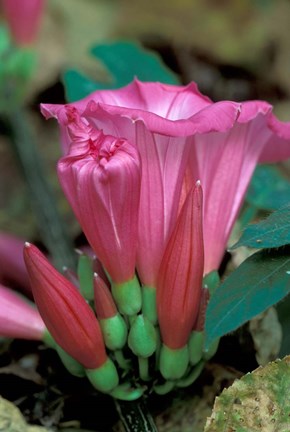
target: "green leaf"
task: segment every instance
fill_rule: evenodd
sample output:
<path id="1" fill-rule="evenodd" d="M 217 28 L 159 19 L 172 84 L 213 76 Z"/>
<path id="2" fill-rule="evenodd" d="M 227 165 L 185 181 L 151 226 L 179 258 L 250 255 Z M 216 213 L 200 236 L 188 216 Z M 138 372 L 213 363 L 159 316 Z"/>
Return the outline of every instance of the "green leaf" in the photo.
<path id="1" fill-rule="evenodd" d="M 289 244 L 290 244 L 290 203 L 288 205 L 274 212 L 266 219 L 258 223 L 250 225 L 246 227 L 241 237 L 237 243 L 230 248 L 234 249 L 241 246 L 245 246 L 258 249 L 265 248 L 275 248 Z"/>
<path id="2" fill-rule="evenodd" d="M 69 70 L 64 73 L 64 83 L 68 101 L 71 102 L 78 100 L 99 89 L 112 88 L 118 88 L 126 85 L 136 78 L 142 81 L 158 81 L 169 84 L 179 84 L 178 78 L 170 69 L 165 66 L 159 56 L 152 52 L 143 48 L 136 43 L 126 42 L 112 42 L 114 43 L 99 44 L 92 48 L 92 55 L 102 62 L 106 68 L 111 79 L 107 83 L 94 81 L 75 70 Z"/>
<path id="3" fill-rule="evenodd" d="M 236 380 L 232 386 L 224 390 L 219 397 L 216 398 L 212 414 L 207 420 L 204 432 L 223 432 L 227 431 L 248 432 L 268 432 L 275 431 L 285 432 L 290 430 L 290 355 L 282 360 L 278 360 L 269 364 L 263 368 L 260 367 L 253 372 L 245 375 L 240 380 Z"/>
<path id="4" fill-rule="evenodd" d="M 290 254 L 289 249 L 284 248 L 282 249 L 269 251 L 260 251 L 252 255 L 239 266 L 216 290 L 212 296 L 207 307 L 205 327 L 206 336 L 205 347 L 208 348 L 214 340 L 234 330 L 252 318 L 278 302 L 290 292 Z"/>
<path id="5" fill-rule="evenodd" d="M 283 176 L 277 167 L 267 165 L 257 166 L 246 197 L 247 202 L 256 208 L 266 210 L 276 210 L 289 203 L 290 197 L 290 181 Z"/>

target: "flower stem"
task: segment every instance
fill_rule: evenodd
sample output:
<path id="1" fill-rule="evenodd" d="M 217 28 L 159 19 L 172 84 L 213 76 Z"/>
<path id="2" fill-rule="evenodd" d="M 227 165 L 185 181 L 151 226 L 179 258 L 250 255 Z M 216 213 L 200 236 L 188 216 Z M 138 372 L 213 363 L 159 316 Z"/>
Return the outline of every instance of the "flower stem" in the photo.
<path id="1" fill-rule="evenodd" d="M 115 405 L 121 421 L 126 432 L 157 432 L 157 429 L 153 419 L 144 401 L 145 400 L 141 400 L 133 402 L 126 402 L 118 400 L 115 400 Z"/>
<path id="2" fill-rule="evenodd" d="M 139 355 L 138 359 L 139 369 L 139 374 L 140 378 L 144 381 L 146 381 L 150 380 L 149 372 L 148 367 L 148 358 L 140 357 Z"/>

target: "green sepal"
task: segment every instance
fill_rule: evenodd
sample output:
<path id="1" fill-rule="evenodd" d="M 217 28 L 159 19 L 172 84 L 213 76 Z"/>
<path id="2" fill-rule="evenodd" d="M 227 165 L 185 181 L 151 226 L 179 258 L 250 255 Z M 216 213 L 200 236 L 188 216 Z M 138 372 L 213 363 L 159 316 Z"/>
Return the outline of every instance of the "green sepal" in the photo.
<path id="1" fill-rule="evenodd" d="M 87 255 L 83 254 L 82 253 L 79 257 L 78 262 L 78 266 L 77 270 L 80 286 L 80 291 L 82 295 L 85 299 L 89 301 L 93 301 L 94 299 L 94 290 L 93 273 L 94 275 L 93 269 L 93 265 L 92 261 Z"/>
<path id="2" fill-rule="evenodd" d="M 47 346 L 51 348 L 56 349 L 57 344 L 56 343 L 54 339 L 50 333 L 46 328 L 42 336 L 42 340 Z"/>
<path id="3" fill-rule="evenodd" d="M 127 339 L 127 326 L 124 320 L 118 312 L 115 316 L 108 318 L 99 320 L 105 344 L 109 349 L 114 350 L 118 350 L 123 348 L 126 343 Z"/>
<path id="4" fill-rule="evenodd" d="M 115 300 L 117 304 L 119 312 L 125 315 L 129 315 L 129 316 L 137 314 L 141 309 L 142 303 L 142 299 L 141 288 L 138 280 L 136 276 L 135 276 L 130 280 L 121 284 L 112 283 L 112 293 Z"/>
<path id="5" fill-rule="evenodd" d="M 134 320 L 130 329 L 128 339 L 128 344 L 130 348 L 135 355 L 139 357 L 148 357 L 152 355 L 155 351 L 157 347 L 157 333 L 155 328 L 153 324 L 147 318 L 142 315 L 138 315 Z"/>
<path id="6" fill-rule="evenodd" d="M 203 281 L 203 287 L 208 289 L 211 296 L 220 284 L 220 278 L 218 272 L 215 270 L 211 272 L 204 276 Z"/>
<path id="7" fill-rule="evenodd" d="M 146 389 L 146 387 L 142 387 L 132 388 L 129 383 L 125 383 L 116 387 L 110 394 L 110 395 L 116 399 L 127 401 L 133 401 L 139 399 L 143 394 Z"/>
<path id="8" fill-rule="evenodd" d="M 163 377 L 167 380 L 175 380 L 179 379 L 183 377 L 187 369 L 189 362 L 189 353 L 187 345 L 181 348 L 177 349 L 172 349 L 163 344 L 161 348 L 160 357 L 160 371 Z"/>
<path id="9" fill-rule="evenodd" d="M 85 372 L 83 366 L 73 358 L 57 344 L 52 336 L 47 329 L 45 329 L 42 340 L 48 346 L 56 350 L 63 364 L 68 371 L 73 375 L 79 377 L 83 377 L 85 376 Z"/>
<path id="10" fill-rule="evenodd" d="M 157 322 L 157 316 L 156 295 L 156 288 L 151 286 L 144 285 L 142 288 L 142 311 L 143 315 L 147 318 L 155 325 Z"/>
<path id="11" fill-rule="evenodd" d="M 187 387 L 191 385 L 197 379 L 201 373 L 204 367 L 205 362 L 204 361 L 200 361 L 186 377 L 181 379 L 176 382 L 176 386 L 179 387 Z"/>
<path id="12" fill-rule="evenodd" d="M 203 356 L 202 356 L 204 360 L 208 360 L 214 356 L 217 351 L 219 345 L 220 339 L 221 338 L 217 338 L 216 340 L 212 342 L 208 350 L 204 350 L 203 352 Z"/>
<path id="13" fill-rule="evenodd" d="M 65 367 L 73 376 L 79 377 L 83 377 L 87 374 L 85 374 L 85 370 L 83 366 L 73 358 L 65 351 L 58 345 L 56 345 L 56 350 L 62 362 Z"/>
<path id="14" fill-rule="evenodd" d="M 158 385 L 154 385 L 153 388 L 154 392 L 159 395 L 164 395 L 172 391 L 175 386 L 175 381 L 165 381 L 165 383 L 163 384 Z"/>
<path id="15" fill-rule="evenodd" d="M 202 359 L 203 353 L 204 336 L 204 332 L 196 331 L 192 331 L 192 332 L 189 339 L 188 345 L 189 353 L 189 357 L 191 365 L 195 365 Z"/>
<path id="16" fill-rule="evenodd" d="M 86 369 L 85 371 L 88 378 L 92 385 L 98 390 L 104 393 L 109 393 L 115 388 L 116 388 L 119 383 L 119 379 L 117 370 L 114 364 L 110 358 L 107 359 L 104 364 L 98 368 L 94 369 Z"/>

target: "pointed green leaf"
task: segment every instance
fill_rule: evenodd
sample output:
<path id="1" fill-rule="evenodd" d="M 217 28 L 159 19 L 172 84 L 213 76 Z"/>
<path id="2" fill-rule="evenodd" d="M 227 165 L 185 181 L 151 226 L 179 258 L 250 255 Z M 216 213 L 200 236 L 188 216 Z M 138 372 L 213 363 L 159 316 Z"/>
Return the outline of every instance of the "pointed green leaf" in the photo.
<path id="1" fill-rule="evenodd" d="M 219 397 L 216 398 L 212 414 L 207 420 L 204 432 L 223 432 L 227 431 L 248 432 L 285 432 L 290 431 L 290 355 L 282 360 L 278 360 L 243 376 L 240 380 L 236 380 L 232 386 L 224 390 Z"/>
<path id="2" fill-rule="evenodd" d="M 169 84 L 178 84 L 179 82 L 175 74 L 168 68 L 163 63 L 157 54 L 143 48 L 136 43 L 126 42 L 114 42 L 110 43 L 96 45 L 91 51 L 94 57 L 103 63 L 108 72 L 109 79 L 107 83 L 92 80 L 76 70 L 69 70 L 65 72 L 63 79 L 66 91 L 68 101 L 71 102 L 78 100 L 86 96 L 92 92 L 101 89 L 118 88 L 126 85 L 136 78 L 142 81 L 158 81 Z"/>
<path id="3" fill-rule="evenodd" d="M 246 260 L 216 289 L 209 302 L 206 313 L 206 321 L 205 325 L 206 337 L 205 345 L 207 349 L 215 339 L 224 335 L 234 330 L 255 316 L 278 302 L 290 292 L 290 252 L 286 249 L 279 249 L 281 250 L 263 251 L 257 252 Z"/>
<path id="4" fill-rule="evenodd" d="M 289 203 L 290 195 L 290 183 L 288 179 L 284 177 L 276 166 L 263 165 L 257 167 L 253 177 L 245 200 L 251 205 L 259 209 L 276 210 Z"/>
<path id="5" fill-rule="evenodd" d="M 258 223 L 250 225 L 246 227 L 240 239 L 231 249 L 234 249 L 241 246 L 245 246 L 258 249 L 265 248 L 275 248 L 290 244 L 290 203 L 288 205 L 274 212 L 266 219 Z"/>

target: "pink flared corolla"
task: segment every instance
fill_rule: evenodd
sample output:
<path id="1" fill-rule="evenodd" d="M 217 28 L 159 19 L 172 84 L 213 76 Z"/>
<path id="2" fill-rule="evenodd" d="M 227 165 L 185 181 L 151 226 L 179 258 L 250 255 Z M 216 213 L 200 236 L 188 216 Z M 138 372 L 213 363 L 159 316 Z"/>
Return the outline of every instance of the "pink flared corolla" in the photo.
<path id="1" fill-rule="evenodd" d="M 94 369 L 100 367 L 106 362 L 107 358 L 101 331 L 99 324 L 95 316 L 90 307 L 83 298 L 77 289 L 50 264 L 43 254 L 33 245 L 26 243 L 24 250 L 24 256 L 31 283 L 34 298 L 40 313 L 49 331 L 57 343 L 69 354 L 87 369 Z"/>
<path id="2" fill-rule="evenodd" d="M 64 153 L 78 153 L 79 149 L 71 137 L 71 121 L 66 112 L 73 109 L 94 134 L 101 130 L 119 139 L 126 139 L 137 148 L 140 155 L 142 176 L 139 215 L 137 266 L 139 276 L 143 284 L 156 287 L 158 271 L 167 242 L 176 222 L 180 210 L 188 192 L 199 178 L 204 188 L 204 221 L 205 273 L 218 268 L 225 250 L 232 226 L 236 218 L 255 167 L 258 162 L 269 162 L 290 158 L 290 124 L 279 122 L 272 113 L 272 106 L 262 101 L 239 103 L 227 101 L 215 103 L 199 93 L 195 84 L 182 87 L 165 85 L 158 83 L 142 83 L 137 80 L 125 87 L 117 90 L 98 91 L 75 103 L 67 105 L 42 105 L 42 112 L 47 118 L 56 117 L 60 124 L 63 149 Z"/>
<path id="3" fill-rule="evenodd" d="M 41 16 L 43 12 L 45 0 L 2 0 L 2 7 L 12 35 L 16 43 L 20 45 L 25 45 L 29 44 L 33 42 L 37 34 Z"/>
<path id="4" fill-rule="evenodd" d="M 15 293 L 15 292 L 1 284 L 0 285 L 0 336 L 5 337 L 36 340 L 42 340 L 46 327 L 41 317 L 33 304 L 23 297 Z"/>
<path id="5" fill-rule="evenodd" d="M 202 224 L 202 191 L 200 183 L 198 181 L 188 195 L 179 215 L 176 225 L 168 242 L 162 261 L 159 272 L 157 284 L 157 307 L 158 317 L 163 343 L 171 349 L 180 349 L 186 345 L 189 337 L 199 313 L 200 302 L 202 294 L 202 287 L 204 256 Z"/>
<path id="6" fill-rule="evenodd" d="M 67 114 L 70 119 L 69 130 L 72 142 L 71 151 L 68 156 L 61 159 L 58 164 L 58 173 L 61 185 L 74 211 L 91 246 L 114 282 L 122 283 L 132 279 L 135 273 L 137 241 L 138 218 L 141 174 L 139 157 L 136 148 L 125 139 L 114 137 L 92 129 L 79 119 L 76 112 L 68 109 Z"/>

